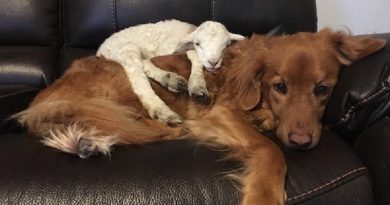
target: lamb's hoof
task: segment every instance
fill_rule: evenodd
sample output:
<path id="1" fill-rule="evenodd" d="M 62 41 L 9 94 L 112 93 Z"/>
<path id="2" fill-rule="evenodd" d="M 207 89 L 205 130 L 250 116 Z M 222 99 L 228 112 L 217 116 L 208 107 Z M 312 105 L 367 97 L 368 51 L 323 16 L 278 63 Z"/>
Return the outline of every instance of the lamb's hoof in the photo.
<path id="1" fill-rule="evenodd" d="M 78 155 L 80 158 L 84 159 L 88 158 L 92 156 L 98 155 L 98 149 L 93 143 L 90 139 L 86 139 L 84 138 L 79 141 L 78 146 L 79 150 Z"/>
<path id="2" fill-rule="evenodd" d="M 196 86 L 198 87 L 192 88 L 190 90 L 190 95 L 193 101 L 199 104 L 206 105 L 210 104 L 210 98 L 208 93 L 207 88 L 200 86 Z"/>
<path id="3" fill-rule="evenodd" d="M 199 104 L 205 105 L 209 105 L 210 103 L 210 97 L 205 93 L 202 93 L 198 94 L 192 94 L 191 97 L 193 101 Z"/>
<path id="4" fill-rule="evenodd" d="M 183 77 L 175 73 L 171 72 L 170 72 L 164 77 L 166 82 L 168 82 L 167 85 L 168 90 L 172 91 L 173 92 L 179 93 L 180 92 L 186 91 L 188 88 L 187 84 L 187 80 Z"/>
<path id="5" fill-rule="evenodd" d="M 181 117 L 176 113 L 170 110 L 168 111 L 156 110 L 158 111 L 153 112 L 153 114 L 151 115 L 153 119 L 157 120 L 167 125 L 174 125 L 183 123 L 183 121 Z"/>

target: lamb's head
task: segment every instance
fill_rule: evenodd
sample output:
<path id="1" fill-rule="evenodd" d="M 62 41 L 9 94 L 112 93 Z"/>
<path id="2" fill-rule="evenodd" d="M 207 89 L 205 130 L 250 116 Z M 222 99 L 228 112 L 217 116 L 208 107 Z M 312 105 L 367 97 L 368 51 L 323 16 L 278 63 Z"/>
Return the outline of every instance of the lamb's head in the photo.
<path id="1" fill-rule="evenodd" d="M 177 47 L 175 52 L 182 53 L 187 50 L 195 49 L 201 63 L 207 70 L 211 71 L 215 71 L 221 67 L 224 50 L 232 41 L 237 41 L 246 38 L 242 35 L 230 33 L 223 24 L 213 21 L 206 21 L 196 28 L 193 32 L 189 34 L 181 40 Z"/>

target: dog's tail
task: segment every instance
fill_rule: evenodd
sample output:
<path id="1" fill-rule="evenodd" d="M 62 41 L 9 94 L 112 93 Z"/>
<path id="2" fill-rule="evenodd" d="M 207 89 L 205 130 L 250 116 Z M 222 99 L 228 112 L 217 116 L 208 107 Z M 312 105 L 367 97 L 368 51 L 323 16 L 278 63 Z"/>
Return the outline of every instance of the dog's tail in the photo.
<path id="1" fill-rule="evenodd" d="M 78 154 L 82 159 L 98 153 L 109 154 L 111 145 L 119 143 L 128 144 L 134 143 L 138 144 L 155 141 L 179 133 L 173 133 L 172 128 L 168 128 L 157 122 L 155 122 L 143 118 L 134 111 L 125 106 L 120 105 L 108 99 L 94 98 L 79 101 L 79 102 L 65 100 L 51 101 L 50 102 L 44 101 L 32 105 L 27 109 L 13 116 L 18 122 L 27 127 L 30 132 L 43 138 L 42 142 L 46 145 L 63 151 L 69 153 Z"/>

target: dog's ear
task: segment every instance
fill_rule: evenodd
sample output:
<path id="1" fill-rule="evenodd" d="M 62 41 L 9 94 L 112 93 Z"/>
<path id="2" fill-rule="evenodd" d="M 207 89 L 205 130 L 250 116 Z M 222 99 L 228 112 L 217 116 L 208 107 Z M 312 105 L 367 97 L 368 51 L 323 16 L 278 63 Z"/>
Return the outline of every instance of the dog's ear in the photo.
<path id="1" fill-rule="evenodd" d="M 330 34 L 330 41 L 333 46 L 335 51 L 335 55 L 340 64 L 345 65 L 350 65 L 355 61 L 378 51 L 384 47 L 387 42 L 383 39 L 376 38 L 372 38 L 365 36 L 352 36 L 348 34 L 341 32 L 332 32 L 329 30 L 323 30 L 322 33 L 326 33 Z"/>
<path id="2" fill-rule="evenodd" d="M 232 68 L 227 80 L 231 90 L 229 91 L 233 101 L 237 105 L 243 110 L 250 110 L 260 103 L 261 99 L 261 80 L 263 73 L 263 64 L 261 58 L 251 58 L 253 59 L 243 60 L 241 59 L 239 63 L 232 65 L 236 68 Z"/>

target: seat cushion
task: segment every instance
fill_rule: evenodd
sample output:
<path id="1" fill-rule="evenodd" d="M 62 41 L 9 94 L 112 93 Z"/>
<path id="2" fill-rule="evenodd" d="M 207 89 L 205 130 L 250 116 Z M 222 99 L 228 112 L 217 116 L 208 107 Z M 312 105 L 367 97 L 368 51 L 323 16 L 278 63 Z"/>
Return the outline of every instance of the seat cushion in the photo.
<path id="1" fill-rule="evenodd" d="M 36 88 L 29 86 L 10 86 L 0 85 L 0 134 L 15 132 L 19 132 L 21 128 L 15 121 L 14 119 L 10 119 L 10 116 L 25 109 L 40 90 Z"/>
<path id="2" fill-rule="evenodd" d="M 356 143 L 356 150 L 359 156 L 362 160 L 367 166 L 370 173 L 373 179 L 375 199 L 376 204 L 390 204 L 390 192 L 388 186 L 390 183 L 390 165 L 389 161 L 390 151 L 390 115 L 380 120 L 375 123 L 366 130 L 357 138 Z"/>
<path id="3" fill-rule="evenodd" d="M 53 82 L 57 74 L 58 61 L 59 57 L 59 50 L 55 47 L 24 46 L 0 46 L 0 85 L 19 85 L 30 86 L 38 88 L 43 88 Z"/>
<path id="4" fill-rule="evenodd" d="M 85 160 L 42 146 L 37 139 L 22 133 L 4 135 L 0 136 L 0 151 L 0 204 L 15 202 L 22 204 L 142 204 L 230 205 L 238 204 L 240 196 L 236 182 L 224 176 L 235 170 L 240 170 L 240 164 L 236 162 L 223 160 L 224 153 L 209 149 L 190 141 L 171 141 L 138 146 L 117 146 L 109 157 L 96 157 Z M 320 144 L 315 150 L 301 152 L 285 149 L 288 166 L 288 173 L 286 186 L 289 204 L 370 204 L 372 197 L 371 187 L 367 170 L 357 158 L 351 149 L 341 140 L 330 132 L 326 131 Z"/>

